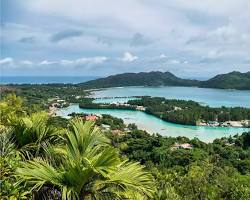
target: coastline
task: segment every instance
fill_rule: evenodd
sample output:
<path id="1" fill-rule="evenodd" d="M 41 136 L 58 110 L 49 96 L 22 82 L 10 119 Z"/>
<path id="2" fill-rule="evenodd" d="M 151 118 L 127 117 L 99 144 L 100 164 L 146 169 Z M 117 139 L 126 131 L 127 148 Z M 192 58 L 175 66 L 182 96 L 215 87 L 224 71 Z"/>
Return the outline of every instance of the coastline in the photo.
<path id="1" fill-rule="evenodd" d="M 137 111 L 142 112 L 145 114 L 150 115 L 156 117 L 156 118 L 168 123 L 176 125 L 188 126 L 193 127 L 199 127 L 216 128 L 250 128 L 250 120 L 232 121 L 226 121 L 221 124 L 215 125 L 211 123 L 212 124 L 199 124 L 199 123 L 195 125 L 190 125 L 178 123 L 176 123 L 169 121 L 163 119 L 154 114 L 145 112 L 145 108 L 142 108 L 138 109 L 135 107 L 128 108 L 122 107 L 124 108 L 114 107 L 91 107 L 93 108 L 87 107 L 81 107 L 78 103 L 74 103 L 69 105 L 79 105 L 77 106 L 81 109 L 97 110 L 95 109 L 104 110 L 110 110 L 127 111 Z M 240 126 L 239 124 L 246 122 L 244 121 L 248 121 L 249 126 Z M 230 123 L 227 125 L 221 125 L 225 123 L 225 124 Z M 230 124 L 232 125 L 229 125 Z"/>
<path id="2" fill-rule="evenodd" d="M 246 132 L 250 131 L 250 128 L 246 128 L 222 127 L 200 126 L 184 125 L 163 121 L 163 120 L 152 115 L 147 114 L 144 112 L 136 110 L 130 110 L 108 109 L 83 109 L 79 108 L 78 104 L 73 103 L 70 107 L 64 108 L 58 110 L 57 115 L 58 116 L 69 119 L 68 114 L 73 113 L 84 113 L 88 115 L 95 115 L 97 116 L 105 114 L 122 119 L 125 124 L 135 124 L 140 130 L 144 130 L 151 134 L 158 134 L 164 136 L 173 137 L 177 137 L 181 136 L 191 138 L 189 139 L 197 138 L 204 142 L 211 142 L 215 139 L 219 138 L 232 136 Z"/>
<path id="3" fill-rule="evenodd" d="M 88 92 L 92 93 L 88 96 L 92 98 L 117 97 L 133 97 L 142 96 L 163 97 L 168 99 L 191 100 L 197 102 L 201 105 L 205 106 L 209 106 L 215 108 L 224 106 L 227 107 L 241 107 L 250 108 L 250 101 L 249 103 L 250 95 L 250 89 L 249 91 L 225 89 L 202 88 L 192 87 L 175 87 L 169 86 L 165 87 L 144 87 L 130 86 L 128 87 L 118 88 L 116 87 L 91 90 Z"/>

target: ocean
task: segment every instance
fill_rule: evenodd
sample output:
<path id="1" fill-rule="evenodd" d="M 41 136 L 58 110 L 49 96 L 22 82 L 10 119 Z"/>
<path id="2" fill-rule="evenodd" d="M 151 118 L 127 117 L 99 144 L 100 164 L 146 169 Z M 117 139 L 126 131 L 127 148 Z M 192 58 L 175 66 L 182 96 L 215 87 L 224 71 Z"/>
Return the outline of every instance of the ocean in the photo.
<path id="1" fill-rule="evenodd" d="M 101 77 L 95 76 L 1 76 L 0 79 L 0 84 L 39 84 L 58 83 L 79 83 L 84 82 L 96 79 Z"/>

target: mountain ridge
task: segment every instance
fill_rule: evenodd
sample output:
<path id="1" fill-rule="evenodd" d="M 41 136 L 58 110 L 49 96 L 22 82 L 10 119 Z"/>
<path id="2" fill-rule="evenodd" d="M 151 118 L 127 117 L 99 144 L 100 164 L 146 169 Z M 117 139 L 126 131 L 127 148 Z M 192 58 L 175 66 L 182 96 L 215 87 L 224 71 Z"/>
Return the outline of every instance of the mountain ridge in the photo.
<path id="1" fill-rule="evenodd" d="M 112 87 L 137 86 L 180 86 L 193 87 L 191 86 L 206 88 L 234 89 L 245 90 L 250 90 L 250 72 L 243 73 L 235 71 L 225 74 L 219 74 L 210 79 L 203 81 L 189 79 L 185 79 L 177 77 L 173 73 L 169 72 L 152 71 L 150 72 L 128 73 L 117 74 L 108 76 L 107 77 L 89 81 L 82 83 L 78 84 L 89 89 L 105 88 Z"/>

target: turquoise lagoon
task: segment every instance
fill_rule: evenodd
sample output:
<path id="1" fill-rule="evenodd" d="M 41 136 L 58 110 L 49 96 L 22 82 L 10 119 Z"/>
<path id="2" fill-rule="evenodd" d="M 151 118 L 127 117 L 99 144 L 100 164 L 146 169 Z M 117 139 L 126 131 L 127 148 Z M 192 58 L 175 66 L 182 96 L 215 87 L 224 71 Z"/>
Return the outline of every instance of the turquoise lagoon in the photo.
<path id="1" fill-rule="evenodd" d="M 232 107 L 238 106 L 245 107 L 250 107 L 250 91 L 229 90 L 188 87 L 120 87 L 118 88 L 110 88 L 92 91 L 91 97 L 98 98 L 95 102 L 105 103 L 124 102 L 134 98 L 134 96 L 146 96 L 144 95 L 153 96 L 164 97 L 168 99 L 174 99 L 193 100 L 205 105 L 208 105 L 214 107 L 219 107 L 223 106 Z M 96 114 L 108 114 L 123 119 L 126 124 L 135 123 L 139 129 L 145 130 L 150 133 L 158 133 L 164 136 L 170 136 L 174 137 L 183 136 L 190 138 L 196 137 L 205 142 L 210 142 L 217 138 L 226 137 L 247 131 L 250 131 L 250 128 L 238 128 L 216 127 L 189 126 L 185 125 L 180 125 L 166 122 L 153 116 L 140 111 L 104 109 L 81 109 L 77 104 L 73 104 L 67 108 L 60 109 L 57 114 L 64 117 L 73 112 L 79 113 Z M 116 97 L 124 97 L 122 98 L 114 98 Z"/>
<path id="2" fill-rule="evenodd" d="M 183 136 L 190 138 L 190 139 L 196 137 L 205 142 L 212 142 L 215 138 L 228 137 L 229 135 L 233 135 L 247 131 L 250 131 L 250 128 L 237 128 L 215 127 L 210 127 L 192 126 L 180 125 L 166 122 L 160 119 L 153 116 L 140 111 L 124 110 L 100 109 L 83 109 L 79 108 L 78 104 L 73 104 L 66 108 L 59 109 L 57 113 L 60 116 L 67 117 L 67 115 L 73 112 L 79 113 L 96 114 L 109 114 L 116 117 L 123 119 L 126 124 L 133 123 L 137 125 L 139 129 L 145 130 L 150 133 L 158 133 L 164 136 L 170 136 L 174 137 Z"/>
<path id="3" fill-rule="evenodd" d="M 245 91 L 235 90 L 213 89 L 204 88 L 188 87 L 119 87 L 117 88 L 110 88 L 98 90 L 92 92 L 92 96 L 96 98 L 111 97 L 120 97 L 143 96 L 147 96 L 145 95 L 156 97 L 164 97 L 168 99 L 173 99 L 192 100 L 200 103 L 204 105 L 208 105 L 212 107 L 219 107 L 223 106 L 230 107 L 234 107 L 238 106 L 245 107 L 250 107 L 250 90 Z M 120 103 L 123 99 L 116 98 L 118 99 L 100 99 L 96 102 L 107 102 L 107 103 L 119 101 Z M 128 99 L 124 98 L 123 100 L 126 101 Z"/>
<path id="4" fill-rule="evenodd" d="M 101 97 L 96 99 L 92 102 L 97 103 L 106 103 L 110 104 L 115 103 L 122 103 L 126 102 L 130 100 L 135 100 L 140 98 L 125 97 L 121 97 L 117 98 L 113 97 L 109 97 L 105 98 L 106 97 Z"/>

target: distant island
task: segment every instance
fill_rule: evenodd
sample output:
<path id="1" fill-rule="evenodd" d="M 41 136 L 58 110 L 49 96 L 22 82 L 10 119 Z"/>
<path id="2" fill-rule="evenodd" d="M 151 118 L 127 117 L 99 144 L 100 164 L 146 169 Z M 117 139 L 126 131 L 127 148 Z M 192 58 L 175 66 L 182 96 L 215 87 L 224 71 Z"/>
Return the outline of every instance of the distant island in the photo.
<path id="1" fill-rule="evenodd" d="M 169 72 L 152 71 L 152 72 L 128 73 L 113 75 L 107 77 L 89 81 L 78 84 L 81 86 L 88 89 L 104 88 L 113 87 L 136 86 L 178 86 L 195 87 L 212 88 L 227 89 L 250 90 L 250 71 L 245 73 L 237 72 L 236 71 L 225 74 L 221 74 L 214 77 L 206 81 L 200 81 L 196 80 L 184 79 L 180 78 Z"/>

